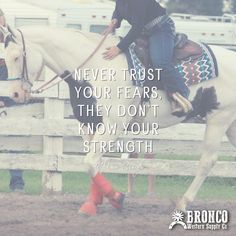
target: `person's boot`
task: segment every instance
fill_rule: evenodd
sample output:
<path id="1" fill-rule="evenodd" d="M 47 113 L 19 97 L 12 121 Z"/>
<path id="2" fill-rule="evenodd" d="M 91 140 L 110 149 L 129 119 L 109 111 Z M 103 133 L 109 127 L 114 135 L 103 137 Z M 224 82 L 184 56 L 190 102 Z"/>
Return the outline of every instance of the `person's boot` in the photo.
<path id="1" fill-rule="evenodd" d="M 125 194 L 114 190 L 111 184 L 102 174 L 98 173 L 93 178 L 94 183 L 97 185 L 105 197 L 107 197 L 110 203 L 114 208 L 118 209 L 122 209 L 123 207 L 124 202 Z"/>
<path id="2" fill-rule="evenodd" d="M 186 98 L 179 93 L 178 92 L 174 92 L 176 93 L 171 94 L 171 111 L 172 115 L 174 115 L 178 117 L 180 117 L 184 116 L 189 113 L 189 112 L 193 110 L 193 108 L 191 102 Z"/>
<path id="3" fill-rule="evenodd" d="M 171 114 L 178 117 L 181 117 L 185 115 L 183 108 L 175 101 L 173 100 L 170 101 L 171 107 Z"/>

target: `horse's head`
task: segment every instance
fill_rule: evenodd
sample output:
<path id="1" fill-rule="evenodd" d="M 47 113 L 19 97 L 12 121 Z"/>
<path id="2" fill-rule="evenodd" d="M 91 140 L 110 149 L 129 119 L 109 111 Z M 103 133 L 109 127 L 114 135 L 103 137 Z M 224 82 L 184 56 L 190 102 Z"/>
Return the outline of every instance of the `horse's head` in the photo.
<path id="1" fill-rule="evenodd" d="M 13 34 L 11 30 L 1 26 L 1 31 L 4 36 L 5 52 L 5 61 L 7 66 L 8 72 L 8 80 L 11 80 L 12 85 L 11 89 L 12 91 L 12 98 L 15 102 L 20 103 L 25 103 L 29 101 L 30 97 L 31 90 L 34 81 L 38 79 L 43 69 L 44 65 L 43 57 L 39 50 L 33 47 L 29 47 L 28 41 L 27 44 L 21 31 Z"/>

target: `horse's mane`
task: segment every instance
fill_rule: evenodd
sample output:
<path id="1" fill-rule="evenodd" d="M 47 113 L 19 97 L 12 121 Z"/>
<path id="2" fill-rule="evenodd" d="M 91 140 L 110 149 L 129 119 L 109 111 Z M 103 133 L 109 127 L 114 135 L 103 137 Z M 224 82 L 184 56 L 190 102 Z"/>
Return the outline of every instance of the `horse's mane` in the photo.
<path id="1" fill-rule="evenodd" d="M 92 32 L 87 32 L 79 30 L 67 29 L 64 30 L 71 30 L 76 33 L 78 33 L 82 35 L 88 39 L 89 40 L 94 40 L 92 41 L 96 40 L 96 41 L 101 39 L 103 36 L 100 34 Z M 119 37 L 118 37 L 114 35 L 110 34 L 109 37 L 111 39 L 115 40 L 119 40 Z"/>
<path id="2" fill-rule="evenodd" d="M 62 28 L 50 26 L 22 26 L 24 27 L 20 27 L 23 31 L 28 29 L 33 31 L 40 30 L 47 34 L 47 31 L 49 34 L 53 33 L 52 31 L 56 32 L 60 34 L 61 32 L 61 34 L 73 36 L 74 34 L 75 38 L 78 34 L 86 38 L 86 40 L 93 42 L 97 42 L 102 39 L 103 36 L 100 34 L 92 32 L 88 32 L 76 29 L 66 28 Z M 108 37 L 111 41 L 116 42 L 119 40 L 119 37 L 113 35 L 109 35 Z"/>

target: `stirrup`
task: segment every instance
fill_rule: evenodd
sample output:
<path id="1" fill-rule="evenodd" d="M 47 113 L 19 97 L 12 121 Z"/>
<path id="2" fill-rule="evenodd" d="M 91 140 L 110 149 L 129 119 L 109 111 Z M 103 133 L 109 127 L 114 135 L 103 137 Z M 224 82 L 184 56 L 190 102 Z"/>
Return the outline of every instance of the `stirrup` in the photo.
<path id="1" fill-rule="evenodd" d="M 176 101 L 173 100 L 169 103 L 171 103 L 171 114 L 178 117 L 182 117 L 186 115 L 183 109 Z"/>
<path id="2" fill-rule="evenodd" d="M 185 114 L 186 114 L 193 110 L 192 104 L 191 104 L 189 100 L 182 96 L 180 93 L 176 92 L 172 94 L 172 97 L 176 103 L 180 106 Z"/>

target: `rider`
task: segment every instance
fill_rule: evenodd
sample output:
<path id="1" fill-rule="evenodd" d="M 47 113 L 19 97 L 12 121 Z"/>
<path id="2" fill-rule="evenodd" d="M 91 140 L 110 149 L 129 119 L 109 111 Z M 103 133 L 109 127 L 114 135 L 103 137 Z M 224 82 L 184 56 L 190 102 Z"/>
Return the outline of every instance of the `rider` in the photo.
<path id="1" fill-rule="evenodd" d="M 148 34 L 150 58 L 154 67 L 162 69 L 162 76 L 165 89 L 168 95 L 171 99 L 172 109 L 172 114 L 175 115 L 188 112 L 192 109 L 191 104 L 188 100 L 189 90 L 172 62 L 172 58 L 173 54 L 175 37 L 175 27 L 174 23 L 170 17 L 166 15 L 166 9 L 154 0 L 116 0 L 116 6 L 114 10 L 110 27 L 119 28 L 123 19 L 127 20 L 132 27 L 126 36 L 115 46 L 108 48 L 106 52 L 104 52 L 104 59 L 110 60 L 117 56 L 120 53 L 126 51 L 130 44 L 145 30 Z M 183 107 L 185 107 L 185 112 L 183 112 Z M 186 105 L 188 108 L 186 111 Z M 178 95 L 176 99 L 176 94 Z"/>

